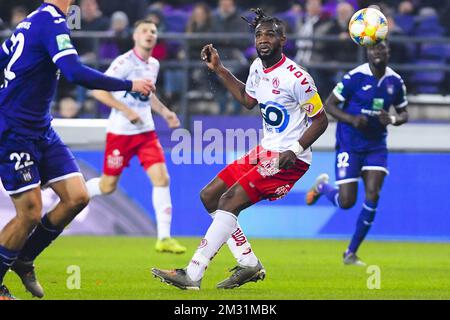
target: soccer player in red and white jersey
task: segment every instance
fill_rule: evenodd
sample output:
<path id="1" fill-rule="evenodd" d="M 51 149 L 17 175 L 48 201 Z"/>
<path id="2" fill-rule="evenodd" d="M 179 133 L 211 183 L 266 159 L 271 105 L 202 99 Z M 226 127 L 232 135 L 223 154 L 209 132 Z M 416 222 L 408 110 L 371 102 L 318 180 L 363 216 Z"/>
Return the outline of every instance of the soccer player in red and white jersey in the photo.
<path id="1" fill-rule="evenodd" d="M 238 213 L 263 199 L 276 200 L 285 196 L 309 168 L 311 161 L 311 146 L 326 130 L 328 122 L 322 103 L 312 79 L 302 68 L 282 54 L 286 41 L 284 22 L 276 18 L 266 16 L 262 10 L 256 9 L 256 19 L 251 24 L 255 29 L 255 43 L 259 58 L 254 61 L 250 68 L 249 76 L 246 85 L 235 78 L 233 74 L 222 65 L 217 50 L 210 44 L 203 48 L 201 55 L 207 66 L 219 76 L 227 88 L 242 105 L 249 109 L 259 106 L 263 117 L 264 136 L 259 146 L 252 150 L 244 157 L 227 166 L 201 192 L 201 198 L 206 208 L 214 219 L 205 236 L 186 269 L 169 270 L 152 269 L 153 275 L 170 284 L 182 289 L 199 290 L 204 273 L 209 263 L 224 243 L 228 244 L 238 262 L 231 276 L 218 284 L 218 288 L 231 289 L 251 281 L 264 280 L 265 271 L 261 263 L 254 253 L 237 221 Z"/>
<path id="2" fill-rule="evenodd" d="M 167 122 L 170 128 L 177 128 L 180 124 L 178 117 L 163 104 L 154 93 L 149 96 L 124 91 L 112 93 L 98 90 L 93 92 L 95 98 L 106 105 L 112 108 L 107 129 L 107 136 L 103 174 L 100 178 L 90 179 L 87 184 L 90 197 L 112 193 L 116 190 L 119 179 L 123 171 L 133 157 L 137 156 L 150 179 L 153 186 L 153 193 L 152 197 L 156 218 L 158 238 L 155 248 L 158 252 L 184 253 L 187 249 L 171 237 L 170 231 L 172 216 L 172 206 L 169 185 L 169 176 L 165 162 L 163 150 L 157 136 L 152 115 L 152 110 L 161 115 Z M 159 62 L 151 56 L 158 37 L 156 25 L 150 21 L 143 20 L 136 22 L 133 37 L 135 44 L 133 49 L 117 58 L 106 71 L 106 75 L 132 80 L 144 76 L 156 83 L 159 70 Z"/>

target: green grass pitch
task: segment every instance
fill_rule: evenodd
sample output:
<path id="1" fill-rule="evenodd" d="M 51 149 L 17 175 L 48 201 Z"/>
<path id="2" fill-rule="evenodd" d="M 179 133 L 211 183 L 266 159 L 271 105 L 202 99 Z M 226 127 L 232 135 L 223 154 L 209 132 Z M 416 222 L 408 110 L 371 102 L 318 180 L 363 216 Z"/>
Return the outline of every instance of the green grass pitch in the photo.
<path id="1" fill-rule="evenodd" d="M 296 240 L 252 239 L 252 247 L 265 266 L 267 273 L 266 279 L 261 282 L 247 284 L 240 288 L 232 290 L 216 290 L 215 285 L 229 275 L 227 270 L 234 266 L 234 259 L 225 245 L 209 266 L 202 284 L 202 289 L 198 292 L 180 290 L 162 283 L 151 275 L 150 267 L 169 268 L 186 266 L 199 241 L 199 238 L 181 238 L 183 244 L 188 245 L 188 253 L 181 255 L 163 254 L 154 252 L 155 239 L 149 238 L 114 237 L 63 237 L 54 243 L 36 262 L 38 278 L 46 290 L 46 299 L 154 299 L 168 300 L 175 299 L 184 300 L 207 299 L 268 299 L 272 300 L 287 299 L 450 299 L 450 243 L 410 243 L 369 241 L 363 244 L 359 255 L 370 265 L 377 265 L 380 269 L 381 289 L 368 289 L 367 282 L 370 275 L 365 267 L 347 266 L 342 265 L 341 254 L 347 243 L 346 241 L 323 240 Z M 30 295 L 25 293 L 19 279 L 10 271 L 5 280 L 12 293 L 21 299 L 31 299 Z M 70 266 L 79 266 L 81 289 L 67 289 L 67 282 L 73 283 L 71 276 L 68 272 Z"/>

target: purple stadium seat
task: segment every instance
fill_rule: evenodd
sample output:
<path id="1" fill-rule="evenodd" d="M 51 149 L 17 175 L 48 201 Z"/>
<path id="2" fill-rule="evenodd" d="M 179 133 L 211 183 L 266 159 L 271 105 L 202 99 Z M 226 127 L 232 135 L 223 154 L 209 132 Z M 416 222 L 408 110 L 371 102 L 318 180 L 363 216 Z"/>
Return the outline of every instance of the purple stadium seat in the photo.
<path id="1" fill-rule="evenodd" d="M 288 11 L 284 12 L 282 12 L 274 14 L 275 17 L 277 17 L 285 22 L 288 26 L 292 32 L 294 32 L 296 28 L 297 24 L 297 22 L 300 17 L 292 12 Z"/>
<path id="2" fill-rule="evenodd" d="M 423 20 L 418 23 L 415 29 L 415 35 L 418 36 L 433 36 L 437 37 L 439 36 L 443 36 L 445 31 L 443 27 L 440 25 L 439 20 L 437 16 L 433 16 L 425 18 Z"/>
<path id="3" fill-rule="evenodd" d="M 445 45 L 439 44 L 425 44 L 427 43 L 423 44 L 420 50 L 420 58 L 423 59 L 429 59 L 438 60 L 438 61 L 446 58 L 447 56 L 447 49 Z"/>
<path id="4" fill-rule="evenodd" d="M 170 32 L 181 32 L 179 33 L 185 32 L 186 27 L 190 14 L 190 12 L 183 11 L 179 10 L 171 10 L 165 12 L 165 19 L 167 26 L 167 31 Z"/>
<path id="5" fill-rule="evenodd" d="M 440 93 L 440 88 L 443 83 L 445 79 L 445 71 L 419 71 L 414 73 L 413 73 L 411 78 L 411 82 L 415 84 L 417 93 Z M 426 65 L 431 65 L 439 67 L 441 66 L 444 67 L 445 65 L 444 59 L 439 62 L 435 60 L 427 60 L 423 59 L 416 61 L 417 64 Z"/>
<path id="6" fill-rule="evenodd" d="M 414 30 L 415 22 L 414 23 L 414 18 L 412 15 L 408 15 L 398 14 L 399 15 L 395 15 L 394 20 L 397 25 L 406 33 L 404 34 L 412 34 Z"/>

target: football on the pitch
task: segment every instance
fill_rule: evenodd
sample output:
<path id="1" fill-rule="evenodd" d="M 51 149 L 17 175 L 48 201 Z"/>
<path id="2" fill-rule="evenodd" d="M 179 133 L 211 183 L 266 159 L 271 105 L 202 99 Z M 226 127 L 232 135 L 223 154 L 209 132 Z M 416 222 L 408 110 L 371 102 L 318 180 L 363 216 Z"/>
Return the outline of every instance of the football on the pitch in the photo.
<path id="1" fill-rule="evenodd" d="M 374 8 L 365 8 L 358 11 L 354 14 L 350 20 L 349 25 L 349 32 L 350 36 L 355 43 L 361 46 L 367 47 L 372 46 L 386 39 L 388 32 L 388 26 L 386 17 L 378 10 Z"/>

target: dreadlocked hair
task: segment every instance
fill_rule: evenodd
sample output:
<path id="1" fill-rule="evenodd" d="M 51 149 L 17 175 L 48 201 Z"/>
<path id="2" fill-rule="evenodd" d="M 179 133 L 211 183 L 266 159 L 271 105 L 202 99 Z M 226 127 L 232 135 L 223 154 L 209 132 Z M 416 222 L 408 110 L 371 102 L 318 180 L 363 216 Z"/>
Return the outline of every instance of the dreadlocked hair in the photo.
<path id="1" fill-rule="evenodd" d="M 240 17 L 245 21 L 246 21 L 251 28 L 256 29 L 257 26 L 262 23 L 271 23 L 275 25 L 277 30 L 283 34 L 285 33 L 285 25 L 283 21 L 275 17 L 268 16 L 261 8 L 253 8 L 249 10 L 253 12 L 254 12 L 255 16 L 252 21 L 250 21 L 245 17 Z"/>

